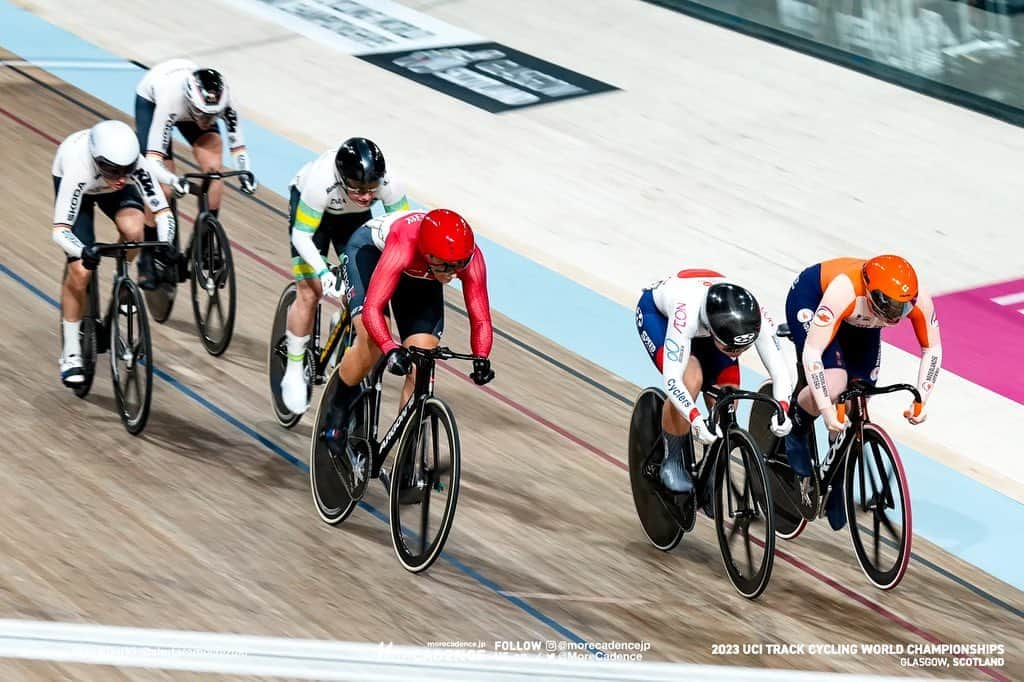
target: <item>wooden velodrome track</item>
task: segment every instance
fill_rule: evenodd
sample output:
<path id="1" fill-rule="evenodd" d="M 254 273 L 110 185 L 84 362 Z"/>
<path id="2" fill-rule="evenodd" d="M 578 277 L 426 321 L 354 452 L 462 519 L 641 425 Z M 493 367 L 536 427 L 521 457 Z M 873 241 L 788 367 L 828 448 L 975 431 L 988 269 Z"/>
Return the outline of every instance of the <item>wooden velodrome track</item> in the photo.
<path id="1" fill-rule="evenodd" d="M 235 246 L 240 301 L 235 339 L 224 358 L 209 358 L 198 342 L 185 295 L 166 326 L 153 325 L 156 373 L 150 422 L 141 438 L 127 436 L 115 414 L 105 355 L 91 396 L 83 403 L 60 385 L 57 376 L 59 251 L 50 240 L 52 193 L 49 171 L 56 145 L 64 136 L 119 112 L 40 71 L 0 67 L 0 208 L 0 321 L 4 468 L 0 474 L 0 617 L 412 644 L 448 639 L 650 641 L 647 659 L 906 675 L 894 656 L 714 656 L 713 643 L 973 642 L 1005 644 L 1007 665 L 999 669 L 914 670 L 914 674 L 1001 679 L 1024 679 L 1022 594 L 916 537 L 914 559 L 903 583 L 891 594 L 872 590 L 857 567 L 846 532 L 834 534 L 819 522 L 794 543 L 780 543 L 772 583 L 754 604 L 736 595 L 726 579 L 710 522 L 701 515 L 697 529 L 670 555 L 651 548 L 636 520 L 623 461 L 630 404 L 638 389 L 499 316 L 494 362 L 499 378 L 484 391 L 470 384 L 459 365 L 439 371 L 437 390 L 455 409 L 464 443 L 463 492 L 446 556 L 426 576 L 410 576 L 395 561 L 383 517 L 384 491 L 374 486 L 364 506 L 339 530 L 324 525 L 314 513 L 305 471 L 310 417 L 289 433 L 277 426 L 270 412 L 264 368 L 267 332 L 288 264 L 283 200 L 262 189 L 254 202 L 234 191 L 226 193 L 224 219 Z M 0 661 L 0 679 L 178 679 L 192 674 L 8 661 Z M 460 295 L 451 293 L 445 342 L 458 350 L 468 345 Z M 114 238 L 113 226 L 98 213 L 99 238 Z"/>

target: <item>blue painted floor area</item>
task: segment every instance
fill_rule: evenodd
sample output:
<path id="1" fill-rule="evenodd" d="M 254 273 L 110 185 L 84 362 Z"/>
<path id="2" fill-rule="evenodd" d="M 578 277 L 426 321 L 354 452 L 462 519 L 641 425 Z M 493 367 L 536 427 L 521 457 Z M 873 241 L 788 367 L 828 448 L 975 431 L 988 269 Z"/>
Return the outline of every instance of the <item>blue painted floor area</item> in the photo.
<path id="1" fill-rule="evenodd" d="M 636 335 L 633 311 L 569 279 L 481 236 L 480 242 L 487 259 L 491 303 L 494 309 L 621 377 L 642 386 L 661 382 Z M 900 453 L 907 469 L 912 495 L 915 533 L 1019 589 L 1024 589 L 1024 566 L 1010 531 L 1024 525 L 1023 505 L 899 443 Z M 2 0 L 0 0 L 0 45 L 26 60 L 75 60 L 122 63 L 122 59 Z M 259 183 L 285 198 L 288 184 L 298 167 L 324 150 L 308 150 L 245 119 L 242 123 Z M 143 71 L 129 64 L 124 69 L 92 68 L 85 64 L 71 68 L 46 67 L 48 72 L 133 116 L 134 90 Z M 760 374 L 744 369 L 744 386 L 753 389 L 765 378 Z M 282 229 L 282 264 L 288 261 Z"/>

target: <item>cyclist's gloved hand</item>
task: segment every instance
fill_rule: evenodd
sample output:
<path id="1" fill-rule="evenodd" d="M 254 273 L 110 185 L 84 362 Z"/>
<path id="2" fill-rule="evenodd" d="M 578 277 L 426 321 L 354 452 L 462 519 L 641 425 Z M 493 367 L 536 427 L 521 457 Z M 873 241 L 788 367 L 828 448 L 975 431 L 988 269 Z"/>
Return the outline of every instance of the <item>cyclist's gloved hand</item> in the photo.
<path id="1" fill-rule="evenodd" d="M 491 369 L 490 360 L 487 358 L 474 358 L 473 363 L 473 371 L 469 376 L 476 384 L 481 386 L 486 384 L 495 378 L 495 372 Z"/>
<path id="2" fill-rule="evenodd" d="M 708 425 L 703 418 L 699 417 L 691 423 L 691 430 L 693 437 L 706 446 L 710 445 L 720 437 L 714 424 Z"/>
<path id="3" fill-rule="evenodd" d="M 254 175 L 251 176 L 247 175 L 239 175 L 241 190 L 245 193 L 250 195 L 254 194 L 258 186 L 258 182 L 256 180 Z"/>
<path id="4" fill-rule="evenodd" d="M 397 376 L 406 376 L 412 371 L 412 358 L 408 349 L 400 346 L 388 352 L 387 361 L 387 368 L 389 372 Z"/>
<path id="5" fill-rule="evenodd" d="M 776 437 L 782 438 L 789 434 L 792 427 L 792 423 L 788 415 L 783 412 L 783 420 L 781 424 L 778 422 L 777 418 L 773 416 L 770 420 L 771 430 Z"/>
<path id="6" fill-rule="evenodd" d="M 339 282 L 336 276 L 331 270 L 327 269 L 322 272 L 319 276 L 322 289 L 323 295 L 332 297 L 336 299 L 340 298 Z"/>
<path id="7" fill-rule="evenodd" d="M 91 245 L 83 247 L 80 258 L 83 266 L 88 270 L 96 270 L 100 261 L 101 256 L 98 247 L 95 245 Z"/>
<path id="8" fill-rule="evenodd" d="M 826 427 L 830 432 L 840 433 L 849 427 L 849 420 L 839 421 L 835 406 L 832 406 L 822 412 L 823 421 Z"/>
<path id="9" fill-rule="evenodd" d="M 928 418 L 923 404 L 915 402 L 913 402 L 904 414 L 910 424 L 914 425 L 918 425 L 922 423 Z"/>
<path id="10" fill-rule="evenodd" d="M 189 193 L 189 186 L 188 179 L 184 177 L 177 177 L 170 185 L 174 194 L 177 198 L 181 198 Z"/>

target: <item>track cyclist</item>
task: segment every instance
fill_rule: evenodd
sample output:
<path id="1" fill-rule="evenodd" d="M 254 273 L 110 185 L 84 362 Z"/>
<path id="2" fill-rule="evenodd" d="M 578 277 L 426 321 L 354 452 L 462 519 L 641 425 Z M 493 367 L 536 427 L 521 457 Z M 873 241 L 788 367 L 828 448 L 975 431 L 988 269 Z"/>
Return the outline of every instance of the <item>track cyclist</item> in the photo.
<path id="1" fill-rule="evenodd" d="M 67 275 L 62 285 L 62 302 L 63 350 L 59 363 L 62 382 L 69 386 L 80 384 L 84 379 L 79 332 L 85 303 L 86 287 L 101 258 L 95 250 L 94 206 L 98 206 L 114 223 L 123 240 L 141 241 L 144 233 L 144 206 L 148 206 L 155 216 L 158 239 L 168 242 L 169 252 L 175 229 L 174 217 L 145 160 L 141 157 L 138 141 L 130 126 L 120 121 L 108 120 L 71 134 L 59 145 L 52 166 L 55 201 L 52 237 L 67 255 Z"/>
<path id="2" fill-rule="evenodd" d="M 711 386 L 740 386 L 739 356 L 753 345 L 773 379 L 773 396 L 786 408 L 792 392 L 792 384 L 771 317 L 748 290 L 729 281 L 719 272 L 703 269 L 686 269 L 645 288 L 636 307 L 636 324 L 642 343 L 662 375 L 667 396 L 661 416 L 666 455 L 660 473 L 660 481 L 675 494 L 692 493 L 694 485 L 691 476 L 683 462 L 683 450 L 688 433 L 707 447 L 720 437 L 716 425 L 707 423 L 696 405 L 697 393 Z M 772 419 L 772 430 L 779 438 L 790 432 L 791 424 L 788 416 L 781 425 Z M 710 497 L 704 501 L 705 512 L 710 516 Z"/>
<path id="3" fill-rule="evenodd" d="M 163 191 L 169 200 L 171 189 L 179 198 L 188 192 L 187 181 L 176 176 L 172 142 L 172 135 L 175 127 L 191 146 L 194 157 L 202 173 L 217 172 L 222 168 L 223 145 L 217 121 L 224 118 L 230 150 L 237 170 L 252 170 L 235 103 L 227 83 L 219 72 L 210 68 L 201 68 L 189 59 L 171 59 L 156 65 L 147 72 L 136 87 L 135 116 L 139 143 L 147 158 L 154 160 L 157 180 L 170 188 Z M 157 287 L 152 258 L 145 252 L 139 259 L 139 284 L 144 288 L 151 289 Z M 218 217 L 223 191 L 223 181 L 217 180 L 210 185 L 209 201 L 211 214 Z M 249 195 L 258 189 L 255 180 L 250 183 L 248 176 L 240 176 L 241 189 Z M 147 239 L 153 239 L 152 217 L 147 213 Z"/>
<path id="4" fill-rule="evenodd" d="M 296 282 L 296 297 L 288 312 L 286 335 L 288 362 L 281 383 L 282 402 L 294 414 L 303 414 L 307 408 L 307 377 L 302 363 L 312 329 L 317 303 L 323 295 L 339 297 L 342 284 L 328 268 L 324 258 L 332 243 L 339 257 L 353 233 L 372 217 L 371 206 L 378 199 L 387 214 L 409 208 L 408 200 L 400 185 L 387 170 L 384 155 L 375 143 L 363 137 L 352 137 L 303 166 L 290 183 L 290 204 L 289 225 L 293 271 Z"/>
<path id="5" fill-rule="evenodd" d="M 833 399 L 844 390 L 851 379 L 859 379 L 872 385 L 876 384 L 881 360 L 881 328 L 895 326 L 905 318 L 910 319 L 922 352 L 917 384 L 922 400 L 921 406 L 912 405 L 903 415 L 915 426 L 926 420 L 925 404 L 938 376 L 942 355 L 938 323 L 932 298 L 919 287 L 917 275 L 910 263 L 897 255 L 881 255 L 869 259 L 839 258 L 825 261 L 806 268 L 792 284 L 786 301 L 786 316 L 808 384 L 800 393 L 791 413 L 793 428 L 785 442 L 790 466 L 798 476 L 810 476 L 812 472 L 808 438 L 814 420 L 820 413 L 830 433 L 841 433 L 849 422 L 839 423 Z M 840 486 L 836 486 L 827 499 L 827 511 L 831 527 L 838 531 L 847 523 Z"/>
<path id="6" fill-rule="evenodd" d="M 344 453 L 349 412 L 360 391 L 360 383 L 383 354 L 387 356 L 387 368 L 393 375 L 407 376 L 401 400 L 406 401 L 414 389 L 414 373 L 408 346 L 430 349 L 438 345 L 444 323 L 443 285 L 458 277 L 461 281 L 470 323 L 471 351 L 475 356 L 471 378 L 478 385 L 484 385 L 495 377 L 489 358 L 493 337 L 486 278 L 486 265 L 470 226 L 459 214 L 445 208 L 428 211 L 406 211 L 373 219 L 353 235 L 346 248 L 351 289 L 350 307 L 357 336 L 353 345 L 344 355 L 339 368 L 338 391 L 331 405 L 326 436 L 328 446 L 339 462 L 350 462 Z M 385 315 L 389 302 L 402 346 L 393 339 Z"/>

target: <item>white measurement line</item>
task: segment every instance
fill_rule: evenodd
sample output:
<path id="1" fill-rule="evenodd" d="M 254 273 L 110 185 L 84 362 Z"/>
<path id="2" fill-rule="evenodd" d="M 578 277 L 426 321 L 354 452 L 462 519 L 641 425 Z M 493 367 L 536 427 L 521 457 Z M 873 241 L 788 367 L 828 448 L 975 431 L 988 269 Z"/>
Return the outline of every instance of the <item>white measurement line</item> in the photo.
<path id="1" fill-rule="evenodd" d="M 1024 302 L 1024 291 L 991 298 L 992 301 L 999 305 L 1006 306 Z"/>
<path id="2" fill-rule="evenodd" d="M 45 68 L 95 70 L 139 70 L 138 66 L 129 61 L 119 60 L 40 60 L 33 61 L 18 60 L 0 60 L 0 67 Z"/>
<path id="3" fill-rule="evenodd" d="M 556 658 L 534 655 L 500 655 L 488 650 L 467 650 L 240 635 L 20 620 L 0 619 L 0 657 L 130 667 L 139 667 L 258 676 L 282 676 L 292 678 L 327 680 L 375 680 L 379 682 L 419 680 L 522 682 L 526 680 L 582 681 L 589 680 L 663 681 L 684 679 L 697 681 L 768 680 L 796 682 L 837 677 L 844 682 L 904 682 L 910 677 L 881 677 L 718 666 L 644 662 L 636 663 Z"/>

